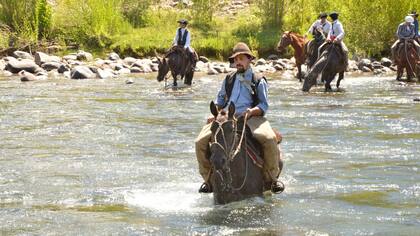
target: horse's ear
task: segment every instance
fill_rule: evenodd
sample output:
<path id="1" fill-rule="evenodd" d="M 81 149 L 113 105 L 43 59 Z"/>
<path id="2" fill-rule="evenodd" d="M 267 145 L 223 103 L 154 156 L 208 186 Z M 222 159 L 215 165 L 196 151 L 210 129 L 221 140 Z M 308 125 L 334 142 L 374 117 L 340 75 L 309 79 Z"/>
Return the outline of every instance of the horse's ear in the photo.
<path id="1" fill-rule="evenodd" d="M 228 119 L 231 120 L 233 119 L 235 112 L 235 106 L 233 102 L 231 102 L 228 109 Z"/>
<path id="2" fill-rule="evenodd" d="M 210 106 L 210 110 L 211 112 L 214 116 L 216 118 L 218 114 L 218 111 L 216 106 L 214 102 L 212 101 L 211 100 Z"/>

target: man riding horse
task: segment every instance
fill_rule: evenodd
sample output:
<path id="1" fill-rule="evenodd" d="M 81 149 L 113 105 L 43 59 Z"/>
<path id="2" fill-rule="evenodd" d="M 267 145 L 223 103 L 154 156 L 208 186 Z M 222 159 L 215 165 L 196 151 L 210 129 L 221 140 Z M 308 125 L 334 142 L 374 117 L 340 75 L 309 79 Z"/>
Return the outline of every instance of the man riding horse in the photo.
<path id="1" fill-rule="evenodd" d="M 173 41 L 173 46 L 177 46 L 182 47 L 186 50 L 188 56 L 191 61 L 192 65 L 196 66 L 195 65 L 198 60 L 197 55 L 195 51 L 191 46 L 190 44 L 191 40 L 191 33 L 187 30 L 188 21 L 184 19 L 182 19 L 178 21 L 179 25 L 179 27 L 176 32 L 176 34 Z"/>
<path id="2" fill-rule="evenodd" d="M 409 15 L 405 17 L 405 22 L 402 23 L 398 26 L 397 33 L 396 32 L 398 38 L 391 48 L 391 52 L 393 60 L 395 61 L 399 58 L 395 58 L 397 57 L 397 50 L 401 44 L 400 43 L 410 42 L 413 43 L 416 49 L 418 57 L 420 54 L 420 47 L 419 43 L 415 40 L 416 34 L 415 30 L 414 19 L 412 16 Z"/>
<path id="3" fill-rule="evenodd" d="M 331 28 L 331 24 L 327 19 L 327 13 L 320 13 L 317 20 L 313 23 L 307 32 L 304 36 L 306 38 L 308 33 L 313 35 L 313 40 L 309 41 L 307 45 L 306 44 L 307 50 L 307 55 L 308 55 L 306 63 L 310 68 L 316 60 L 318 56 L 318 49 L 321 44 L 323 44 L 329 33 Z"/>
<path id="4" fill-rule="evenodd" d="M 284 185 L 277 180 L 280 173 L 279 164 L 280 152 L 277 145 L 278 141 L 277 136 L 264 116 L 267 112 L 269 104 L 267 99 L 268 93 L 267 83 L 264 77 L 260 78 L 255 75 L 251 67 L 251 61 L 255 58 L 248 46 L 244 43 L 238 43 L 233 49 L 233 53 L 229 60 L 236 66 L 237 71 L 227 76 L 223 82 L 216 99 L 217 110 L 220 111 L 227 107 L 231 104 L 235 104 L 235 117 L 244 116 L 253 135 L 257 141 L 262 145 L 264 161 L 263 167 L 265 183 L 271 183 L 271 191 L 275 193 L 284 191 Z M 211 171 L 211 164 L 209 160 L 209 144 L 212 136 L 211 125 L 215 118 L 214 116 L 210 116 L 207 121 L 207 125 L 203 127 L 195 142 L 195 146 L 196 154 L 199 166 L 199 171 L 205 182 L 200 187 L 199 192 L 204 193 L 212 192 L 212 187 L 210 183 Z"/>
<path id="5" fill-rule="evenodd" d="M 318 55 L 321 55 L 321 52 L 325 49 L 326 45 L 330 43 L 334 43 L 340 45 L 341 50 L 344 57 L 344 61 L 347 68 L 348 62 L 348 50 L 346 46 L 343 41 L 343 40 L 345 33 L 343 27 L 341 23 L 338 19 L 339 15 L 337 12 L 333 12 L 329 15 L 332 20 L 332 25 L 327 37 L 326 42 L 321 45 L 318 52 Z"/>

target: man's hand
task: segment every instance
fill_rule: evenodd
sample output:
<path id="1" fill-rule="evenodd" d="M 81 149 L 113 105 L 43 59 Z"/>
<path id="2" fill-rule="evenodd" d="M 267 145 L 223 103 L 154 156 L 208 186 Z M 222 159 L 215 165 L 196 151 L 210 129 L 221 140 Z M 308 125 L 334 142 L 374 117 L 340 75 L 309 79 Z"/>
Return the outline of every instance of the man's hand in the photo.
<path id="1" fill-rule="evenodd" d="M 327 41 L 325 42 L 330 43 L 331 41 L 331 39 L 329 38 L 325 40 Z"/>
<path id="2" fill-rule="evenodd" d="M 253 107 L 255 108 L 248 108 L 242 115 L 242 116 L 246 116 L 246 114 L 248 119 L 252 117 L 253 116 L 261 116 L 263 115 L 263 111 L 258 107 Z"/>
<path id="3" fill-rule="evenodd" d="M 216 118 L 212 115 L 210 115 L 207 119 L 207 124 L 208 124 L 212 123 L 215 119 Z"/>
<path id="4" fill-rule="evenodd" d="M 334 43 L 336 44 L 340 42 L 339 41 L 338 39 L 334 39 L 333 42 Z"/>

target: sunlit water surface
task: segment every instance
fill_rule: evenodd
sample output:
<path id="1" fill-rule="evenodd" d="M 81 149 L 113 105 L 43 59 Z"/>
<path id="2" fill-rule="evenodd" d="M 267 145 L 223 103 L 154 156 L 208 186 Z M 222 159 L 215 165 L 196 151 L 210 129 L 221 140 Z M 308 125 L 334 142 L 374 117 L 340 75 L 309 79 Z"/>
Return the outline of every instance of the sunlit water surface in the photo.
<path id="1" fill-rule="evenodd" d="M 209 113 L 208 104 L 215 96 L 224 76 L 199 76 L 192 88 L 175 91 L 163 89 L 152 75 L 132 77 L 134 84 L 126 85 L 124 79 L 96 80 L 70 80 L 59 78 L 22 84 L 17 78 L 0 78 L 0 234 L 73 234 L 81 235 L 104 234 L 139 235 L 150 234 L 173 235 L 196 234 L 227 235 L 236 234 L 313 235 L 417 235 L 420 231 L 420 103 L 412 100 L 420 95 L 420 85 L 401 85 L 391 77 L 360 77 L 346 78 L 342 84 L 344 92 L 325 94 L 320 86 L 307 93 L 300 92 L 301 84 L 287 75 L 269 75 L 270 99 L 269 121 L 284 134 L 283 148 L 285 159 L 285 167 L 281 178 L 288 186 L 283 194 L 266 196 L 221 206 L 214 206 L 212 195 L 197 194 L 201 183 L 194 152 L 194 140 Z"/>

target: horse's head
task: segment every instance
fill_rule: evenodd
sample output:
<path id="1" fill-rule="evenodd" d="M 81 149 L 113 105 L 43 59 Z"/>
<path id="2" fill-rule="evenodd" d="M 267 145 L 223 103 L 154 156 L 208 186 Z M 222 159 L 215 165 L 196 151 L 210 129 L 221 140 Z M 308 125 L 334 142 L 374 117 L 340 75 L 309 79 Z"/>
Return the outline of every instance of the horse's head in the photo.
<path id="1" fill-rule="evenodd" d="M 232 156 L 233 152 L 233 147 L 235 146 L 236 128 L 236 120 L 234 117 L 235 110 L 235 106 L 232 102 L 229 107 L 228 112 L 222 110 L 218 112 L 215 104 L 211 101 L 210 108 L 211 112 L 215 118 L 211 126 L 211 130 L 213 138 L 213 141 L 210 147 L 211 154 L 210 161 L 213 165 L 217 171 L 222 171 L 226 169 L 228 161 Z"/>
<path id="2" fill-rule="evenodd" d="M 169 65 L 167 59 L 165 57 L 163 58 L 156 57 L 158 58 L 158 71 L 157 80 L 160 82 L 164 80 L 165 78 L 165 77 L 169 71 Z"/>
<path id="3" fill-rule="evenodd" d="M 312 72 L 314 71 L 311 71 L 305 76 L 304 81 L 302 91 L 307 92 L 309 92 L 310 88 L 315 85 L 317 80 L 317 75 L 319 74 Z"/>
<path id="4" fill-rule="evenodd" d="M 286 47 L 287 47 L 292 43 L 291 32 L 292 31 L 288 31 L 284 32 L 280 40 L 277 45 L 277 51 L 282 52 L 284 51 Z"/>

